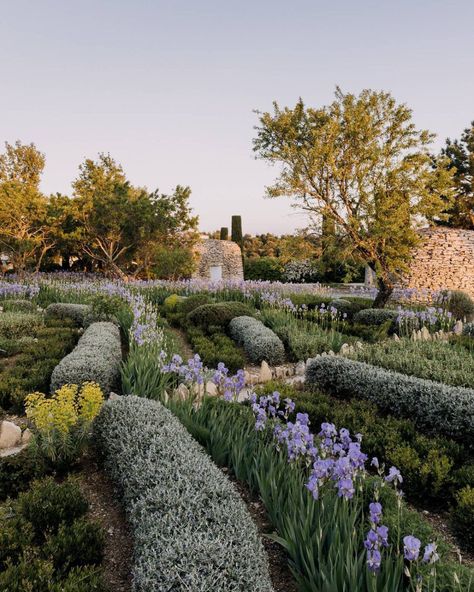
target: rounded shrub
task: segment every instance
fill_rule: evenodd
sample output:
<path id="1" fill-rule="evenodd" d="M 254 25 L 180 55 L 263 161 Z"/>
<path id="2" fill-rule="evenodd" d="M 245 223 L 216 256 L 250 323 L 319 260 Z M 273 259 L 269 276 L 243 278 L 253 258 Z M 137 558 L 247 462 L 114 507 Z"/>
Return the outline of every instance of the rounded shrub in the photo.
<path id="1" fill-rule="evenodd" d="M 188 314 L 200 306 L 211 303 L 211 299 L 210 296 L 204 293 L 199 293 L 187 297 L 178 302 L 176 309 L 178 312 L 184 315 Z"/>
<path id="2" fill-rule="evenodd" d="M 398 311 L 390 309 L 382 309 L 370 308 L 358 311 L 353 318 L 354 323 L 357 324 L 379 326 L 389 321 L 394 325 L 398 316 Z"/>
<path id="3" fill-rule="evenodd" d="M 45 315 L 46 319 L 59 320 L 69 319 L 73 321 L 76 326 L 83 327 L 90 321 L 90 316 L 92 312 L 92 308 L 90 305 L 66 303 L 52 303 L 45 310 Z"/>
<path id="4" fill-rule="evenodd" d="M 246 316 L 242 316 L 233 319 L 229 325 L 229 330 L 232 337 L 237 343 L 243 347 L 250 360 L 255 363 L 259 363 L 264 360 L 271 364 L 277 364 L 283 362 L 285 357 L 285 352 L 283 343 L 277 335 L 260 321 L 252 317 Z"/>
<path id="5" fill-rule="evenodd" d="M 177 308 L 179 303 L 183 301 L 186 298 L 177 294 L 173 294 L 164 299 L 163 305 L 166 313 L 167 312 L 175 312 Z"/>
<path id="6" fill-rule="evenodd" d="M 474 317 L 474 302 L 470 296 L 464 292 L 460 291 L 454 291 L 450 292 L 447 305 L 448 309 L 456 319 L 471 321 Z"/>
<path id="7" fill-rule="evenodd" d="M 253 312 L 251 308 L 246 304 L 236 301 L 223 302 L 211 304 L 206 304 L 198 307 L 187 315 L 187 319 L 190 324 L 205 328 L 212 325 L 226 328 L 235 317 L 246 316 L 252 316 Z"/>
<path id="8" fill-rule="evenodd" d="M 466 323 L 463 328 L 463 335 L 469 336 L 470 337 L 474 337 L 474 322 L 468 322 L 470 323 Z"/>
<path id="9" fill-rule="evenodd" d="M 341 298 L 342 299 L 337 299 L 333 300 L 329 303 L 328 308 L 334 308 L 342 315 L 346 316 L 343 318 L 352 319 L 354 312 L 354 308 L 353 304 L 349 301 Z"/>
<path id="10" fill-rule="evenodd" d="M 8 311 L 17 312 L 36 312 L 37 309 L 36 304 L 28 300 L 16 299 L 10 300 L 5 300 L 2 304 L 4 312 L 10 312 Z"/>
<path id="11" fill-rule="evenodd" d="M 456 498 L 457 505 L 451 510 L 451 522 L 454 530 L 461 541 L 470 549 L 474 549 L 474 487 L 466 486 L 457 493 Z"/>

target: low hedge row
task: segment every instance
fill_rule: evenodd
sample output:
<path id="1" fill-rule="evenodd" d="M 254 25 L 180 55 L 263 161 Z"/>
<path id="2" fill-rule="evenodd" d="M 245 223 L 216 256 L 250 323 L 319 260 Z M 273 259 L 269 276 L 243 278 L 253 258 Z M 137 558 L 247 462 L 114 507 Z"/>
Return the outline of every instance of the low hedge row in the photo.
<path id="1" fill-rule="evenodd" d="M 242 346 L 250 360 L 255 363 L 259 363 L 264 360 L 271 364 L 277 364 L 283 362 L 285 358 L 285 351 L 283 343 L 277 335 L 260 321 L 250 316 L 242 316 L 232 319 L 229 325 L 229 331 L 232 338 L 236 341 L 238 345 Z"/>
<path id="2" fill-rule="evenodd" d="M 251 316 L 254 312 L 249 306 L 244 303 L 236 301 L 228 301 L 218 303 L 206 304 L 199 306 L 187 315 L 187 321 L 193 325 L 205 328 L 213 326 L 225 329 L 229 324 L 233 318 L 246 315 Z"/>
<path id="3" fill-rule="evenodd" d="M 52 303 L 45 310 L 45 315 L 46 319 L 62 319 L 60 320 L 68 319 L 72 320 L 77 327 L 85 327 L 92 314 L 92 306 L 84 304 L 62 303 Z"/>
<path id="4" fill-rule="evenodd" d="M 109 322 L 94 323 L 88 327 L 71 353 L 61 360 L 52 373 L 51 382 L 51 392 L 55 391 L 65 384 L 76 384 L 80 385 L 85 382 L 94 382 L 99 384 L 103 392 L 108 394 L 118 383 L 122 358 L 120 332 L 117 326 Z"/>
<path id="5" fill-rule="evenodd" d="M 394 325 L 398 315 L 398 311 L 389 309 L 381 309 L 370 308 L 361 310 L 354 314 L 353 320 L 355 324 L 370 325 L 380 326 L 389 321 Z"/>
<path id="6" fill-rule="evenodd" d="M 186 334 L 193 351 L 197 353 L 206 367 L 211 368 L 216 368 L 220 362 L 224 363 L 231 373 L 235 373 L 238 370 L 244 368 L 246 364 L 246 358 L 241 348 L 239 348 L 231 338 L 222 332 L 218 332 L 208 335 L 201 329 L 197 327 L 189 327 Z"/>
<path id="7" fill-rule="evenodd" d="M 361 362 L 354 361 L 339 357 L 325 356 L 311 360 L 306 369 L 306 383 L 311 387 L 321 388 L 337 396 L 365 398 L 372 401 L 383 409 L 394 413 L 399 416 L 412 418 L 418 426 L 432 432 L 443 434 L 468 443 L 474 439 L 474 390 L 460 387 L 454 387 L 390 371 Z"/>
<path id="8" fill-rule="evenodd" d="M 29 300 L 21 299 L 9 299 L 2 302 L 3 312 L 9 312 L 11 311 L 16 312 L 36 312 L 37 308 L 36 304 Z"/>
<path id="9" fill-rule="evenodd" d="M 148 592 L 152 590 L 168 590 L 192 592 L 203 592 L 209 590 L 224 590 L 228 592 L 272 592 L 265 555 L 256 529 L 239 495 L 225 476 L 212 462 L 175 416 L 158 402 L 130 396 L 105 403 L 95 422 L 94 431 L 98 445 L 104 456 L 105 466 L 121 489 L 135 540 L 135 558 L 133 568 L 133 588 L 135 592 Z"/>

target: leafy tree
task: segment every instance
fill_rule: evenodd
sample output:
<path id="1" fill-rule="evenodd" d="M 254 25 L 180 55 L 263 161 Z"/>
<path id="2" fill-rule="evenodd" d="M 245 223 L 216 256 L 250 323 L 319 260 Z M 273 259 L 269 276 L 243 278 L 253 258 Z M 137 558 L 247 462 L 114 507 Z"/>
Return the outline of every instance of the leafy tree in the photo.
<path id="1" fill-rule="evenodd" d="M 24 145 L 18 141 L 13 145 L 5 143 L 5 153 L 0 156 L 0 250 L 7 255 L 14 269 L 19 273 L 23 273 L 29 264 L 34 264 L 45 250 L 50 249 L 51 241 L 50 222 L 48 218 L 47 201 L 44 195 L 39 191 L 39 184 L 45 161 L 44 155 L 38 151 L 34 144 Z"/>
<path id="2" fill-rule="evenodd" d="M 449 167 L 454 171 L 455 191 L 455 198 L 451 205 L 449 205 L 446 211 L 449 215 L 446 225 L 463 228 L 474 230 L 474 120 L 469 128 L 465 129 L 460 139 L 452 141 L 447 139 L 445 148 L 442 151 L 442 156 L 449 159 Z"/>
<path id="3" fill-rule="evenodd" d="M 281 172 L 273 186 L 266 188 L 269 197 L 286 196 L 294 198 L 313 219 L 333 220 L 338 230 L 347 239 L 346 248 L 355 252 L 376 271 L 379 290 L 375 305 L 384 306 L 390 296 L 397 277 L 406 270 L 414 247 L 418 242 L 417 224 L 424 218 L 431 218 L 441 212 L 444 206 L 442 195 L 451 196 L 452 175 L 441 158 L 434 167 L 427 148 L 434 138 L 429 132 L 417 130 L 412 121 L 411 111 L 404 105 L 398 105 L 389 93 L 365 90 L 358 96 L 337 90 L 332 104 L 318 108 L 307 108 L 300 98 L 294 108 L 281 108 L 275 102 L 273 113 L 260 113 L 254 149 L 258 157 L 281 167 Z"/>

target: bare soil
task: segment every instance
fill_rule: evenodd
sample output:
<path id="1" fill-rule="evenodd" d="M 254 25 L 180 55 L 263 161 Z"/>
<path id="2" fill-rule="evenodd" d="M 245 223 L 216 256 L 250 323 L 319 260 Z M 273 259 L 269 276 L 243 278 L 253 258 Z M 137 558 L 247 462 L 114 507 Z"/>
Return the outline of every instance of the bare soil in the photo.
<path id="1" fill-rule="evenodd" d="M 125 514 L 113 485 L 93 458 L 87 457 L 84 461 L 82 470 L 79 475 L 82 490 L 89 503 L 89 517 L 97 522 L 103 527 L 105 534 L 105 549 L 103 565 L 104 579 L 109 592 L 130 592 L 132 583 L 131 572 L 133 553 L 133 540 L 127 523 Z"/>

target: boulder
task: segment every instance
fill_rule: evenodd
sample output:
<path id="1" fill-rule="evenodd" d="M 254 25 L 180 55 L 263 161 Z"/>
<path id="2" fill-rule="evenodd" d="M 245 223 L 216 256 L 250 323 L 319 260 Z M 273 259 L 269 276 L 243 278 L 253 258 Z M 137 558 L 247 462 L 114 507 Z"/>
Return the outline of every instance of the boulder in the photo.
<path id="1" fill-rule="evenodd" d="M 298 376 L 302 376 L 305 374 L 306 366 L 304 361 L 301 361 L 297 363 L 295 367 L 295 375 Z"/>
<path id="2" fill-rule="evenodd" d="M 21 444 L 27 444 L 31 441 L 33 433 L 31 432 L 28 428 L 24 430 L 21 437 Z"/>
<path id="3" fill-rule="evenodd" d="M 270 366 L 268 364 L 266 361 L 262 361 L 260 369 L 259 378 L 259 382 L 264 383 L 269 381 L 273 378 Z"/>
<path id="4" fill-rule="evenodd" d="M 431 335 L 427 327 L 425 326 L 423 326 L 421 330 L 421 339 L 426 341 L 431 340 Z"/>
<path id="5" fill-rule="evenodd" d="M 184 383 L 181 383 L 175 390 L 174 392 L 178 399 L 183 400 L 183 401 L 189 398 L 189 390 Z"/>
<path id="6" fill-rule="evenodd" d="M 458 320 L 455 324 L 453 328 L 453 333 L 457 335 L 461 335 L 463 331 L 463 322 L 460 320 Z"/>
<path id="7" fill-rule="evenodd" d="M 210 396 L 217 396 L 218 394 L 218 389 L 214 382 L 210 381 L 207 381 L 206 386 L 206 394 Z"/>
<path id="8" fill-rule="evenodd" d="M 20 443 L 22 434 L 21 433 L 21 428 L 12 422 L 8 421 L 2 421 L 0 424 L 0 449 L 5 449 L 17 446 Z"/>

